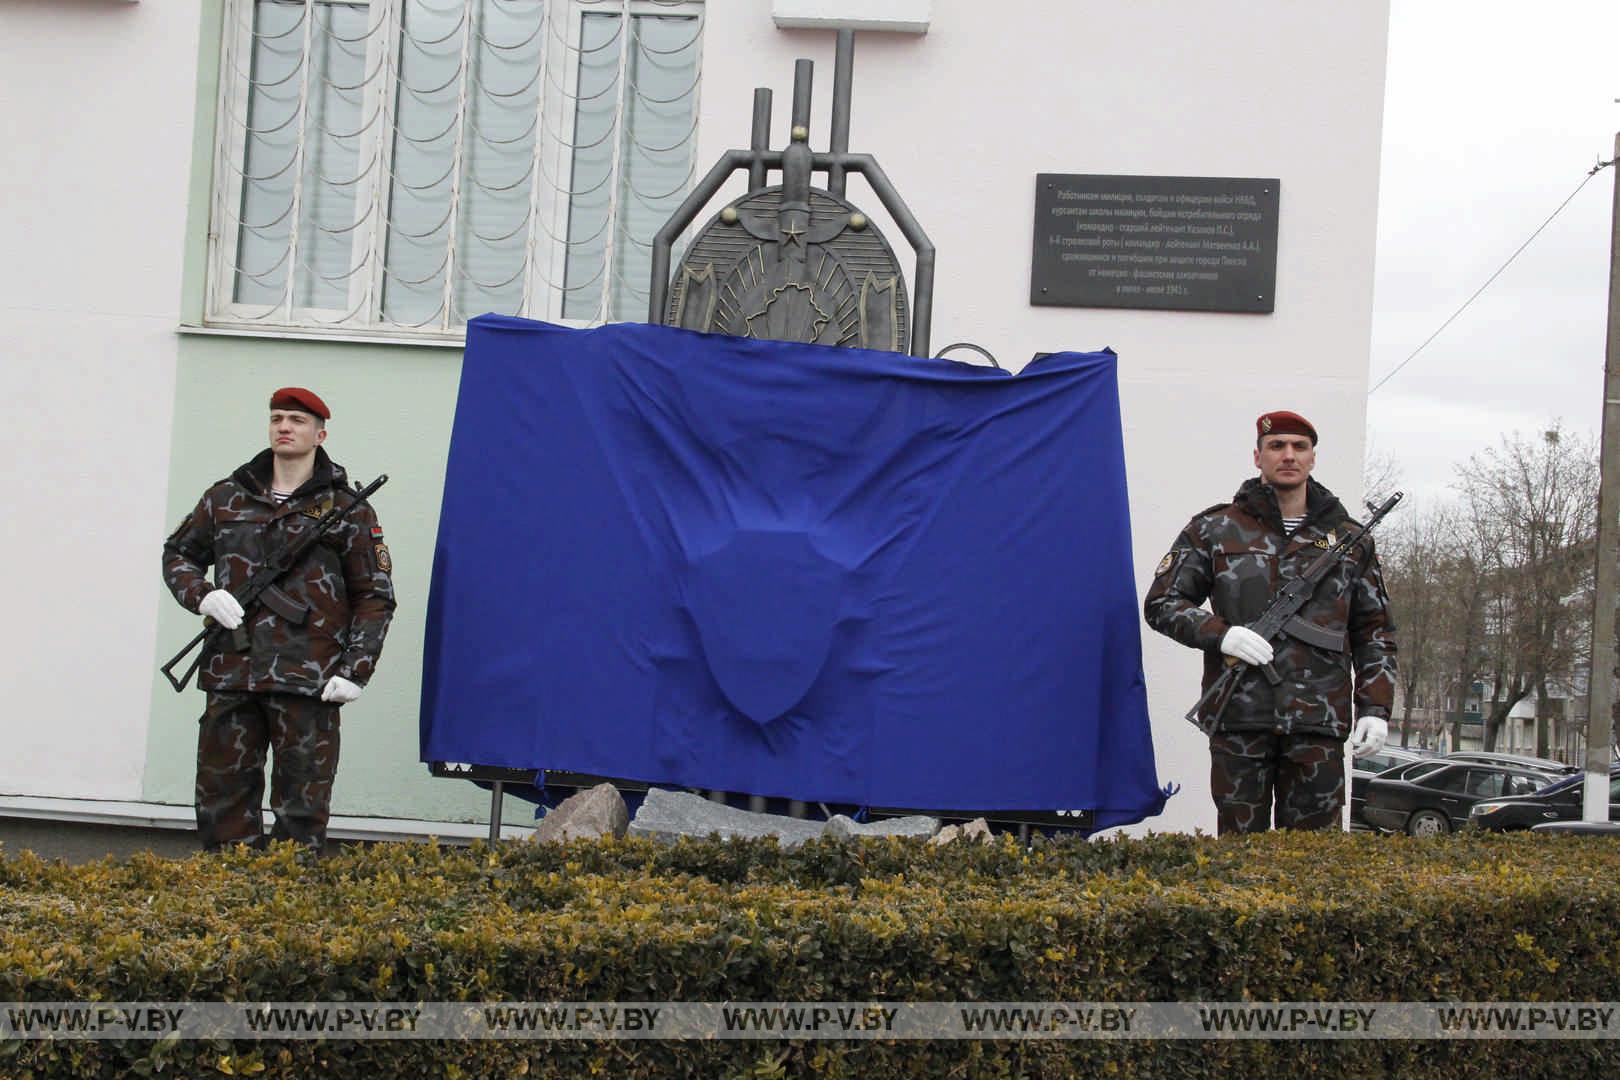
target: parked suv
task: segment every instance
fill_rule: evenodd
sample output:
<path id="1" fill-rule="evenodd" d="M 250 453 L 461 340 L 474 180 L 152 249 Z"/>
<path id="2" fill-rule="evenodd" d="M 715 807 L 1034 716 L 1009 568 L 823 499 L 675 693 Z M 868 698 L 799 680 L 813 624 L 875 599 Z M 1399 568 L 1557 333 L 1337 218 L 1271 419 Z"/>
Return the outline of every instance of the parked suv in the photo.
<path id="1" fill-rule="evenodd" d="M 1369 782 L 1362 814 L 1367 823 L 1378 829 L 1406 832 L 1415 836 L 1447 833 L 1468 823 L 1471 808 L 1480 801 L 1535 793 L 1559 779 L 1555 774 L 1542 769 L 1509 764 L 1447 759 L 1436 767 L 1398 766 L 1391 774 L 1375 777 Z"/>
<path id="2" fill-rule="evenodd" d="M 1470 824 L 1475 827 L 1496 831 L 1528 829 L 1543 822 L 1580 820 L 1584 812 L 1584 773 L 1576 773 L 1556 781 L 1536 793 L 1481 801 L 1470 809 Z M 1609 821 L 1620 821 L 1620 762 L 1609 766 Z"/>

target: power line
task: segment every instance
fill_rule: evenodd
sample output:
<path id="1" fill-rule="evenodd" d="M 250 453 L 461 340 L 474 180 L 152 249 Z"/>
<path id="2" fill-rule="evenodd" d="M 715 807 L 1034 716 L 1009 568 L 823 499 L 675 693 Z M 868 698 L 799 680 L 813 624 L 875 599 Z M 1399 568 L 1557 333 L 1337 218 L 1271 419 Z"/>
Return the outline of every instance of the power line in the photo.
<path id="1" fill-rule="evenodd" d="M 1369 397 L 1398 373 L 1433 341 L 1479 297 L 1565 208 L 1594 176 L 1603 169 L 1615 165 L 1615 159 L 1596 163 L 1576 187 L 1547 218 L 1468 299 L 1411 353 L 1368 390 Z"/>

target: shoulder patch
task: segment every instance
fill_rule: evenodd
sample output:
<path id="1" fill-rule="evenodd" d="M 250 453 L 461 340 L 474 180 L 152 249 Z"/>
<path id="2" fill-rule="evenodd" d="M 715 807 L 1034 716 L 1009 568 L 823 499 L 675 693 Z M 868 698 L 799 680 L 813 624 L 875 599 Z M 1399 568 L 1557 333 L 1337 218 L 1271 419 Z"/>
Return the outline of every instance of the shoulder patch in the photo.
<path id="1" fill-rule="evenodd" d="M 391 557 L 386 544 L 378 542 L 374 546 L 374 550 L 377 566 L 386 574 L 391 574 Z"/>
<path id="2" fill-rule="evenodd" d="M 1170 552 L 1165 555 L 1158 565 L 1155 571 L 1155 577 L 1160 576 L 1170 569 L 1173 562 L 1174 553 Z"/>

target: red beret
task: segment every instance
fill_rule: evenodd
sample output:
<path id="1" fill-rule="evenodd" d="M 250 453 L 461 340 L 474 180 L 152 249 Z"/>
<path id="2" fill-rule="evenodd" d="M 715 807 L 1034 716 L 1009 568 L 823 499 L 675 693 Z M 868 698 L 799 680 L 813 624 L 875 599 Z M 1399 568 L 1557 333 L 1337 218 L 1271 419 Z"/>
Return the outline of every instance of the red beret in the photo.
<path id="1" fill-rule="evenodd" d="M 1257 438 L 1263 438 L 1268 435 L 1277 434 L 1294 434 L 1307 436 L 1314 446 L 1318 441 L 1316 429 L 1305 418 L 1292 411 L 1281 410 L 1265 413 L 1258 417 L 1256 422 Z"/>
<path id="2" fill-rule="evenodd" d="M 294 409 L 307 412 L 324 420 L 330 419 L 330 411 L 322 399 L 312 391 L 299 387 L 285 387 L 275 391 L 270 398 L 270 409 Z"/>

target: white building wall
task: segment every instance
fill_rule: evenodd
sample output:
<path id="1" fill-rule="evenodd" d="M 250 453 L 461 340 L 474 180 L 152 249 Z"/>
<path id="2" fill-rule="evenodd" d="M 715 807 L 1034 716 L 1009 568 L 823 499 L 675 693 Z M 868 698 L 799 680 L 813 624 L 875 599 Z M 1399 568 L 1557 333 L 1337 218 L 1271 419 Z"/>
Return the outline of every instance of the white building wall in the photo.
<path id="1" fill-rule="evenodd" d="M 156 552 L 166 529 L 164 510 L 195 92 L 198 18 L 197 3 L 10 0 L 0 7 L 0 284 L 0 365 L 10 450 L 5 456 L 6 528 L 0 538 L 0 564 L 6 568 L 5 617 L 0 623 L 1 794 L 43 794 L 110 799 L 139 797 L 154 641 Z"/>
<path id="2" fill-rule="evenodd" d="M 851 149 L 875 154 L 939 249 L 933 344 L 973 340 L 1016 368 L 1037 351 L 1113 346 L 1119 353 L 1139 595 L 1176 532 L 1194 511 L 1229 496 L 1250 468 L 1254 415 L 1288 407 L 1312 417 L 1323 437 L 1317 476 L 1355 505 L 1363 439 L 1387 3 L 1299 4 L 1296 0 L 1018 3 L 937 0 L 927 35 L 862 34 L 857 38 Z M 0 102 L 7 152 L 0 160 L 0 251 L 0 340 L 17 448 L 5 469 L 15 522 L 0 544 L 15 613 L 0 631 L 9 754 L 0 763 L 0 792 L 137 798 L 153 674 L 156 552 L 162 534 L 180 298 L 187 225 L 200 3 L 13 0 L 0 7 Z M 1030 307 L 1028 297 L 1035 176 L 1039 171 L 1281 178 L 1277 312 L 1251 315 Z M 776 29 L 764 0 L 710 0 L 704 49 L 699 168 L 747 140 L 753 86 L 776 89 L 774 146 L 785 143 L 794 57 L 818 62 L 811 146 L 826 147 L 834 35 L 824 31 Z M 1213 829 L 1204 742 L 1180 717 L 1194 697 L 1198 656 L 1144 629 L 1145 662 L 1161 779 L 1183 785 L 1153 829 Z M 861 179 L 848 192 L 904 247 Z"/>

